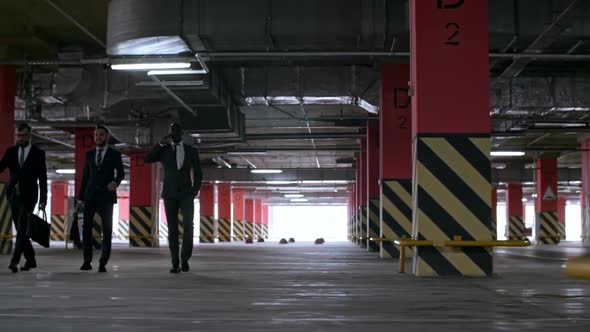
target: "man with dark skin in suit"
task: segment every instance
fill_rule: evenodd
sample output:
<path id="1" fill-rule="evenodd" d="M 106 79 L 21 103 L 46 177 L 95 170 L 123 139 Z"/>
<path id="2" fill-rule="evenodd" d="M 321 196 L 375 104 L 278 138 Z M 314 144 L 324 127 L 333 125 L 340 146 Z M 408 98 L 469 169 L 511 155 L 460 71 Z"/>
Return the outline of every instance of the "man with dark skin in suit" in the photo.
<path id="1" fill-rule="evenodd" d="M 27 124 L 22 124 L 17 128 L 16 137 L 16 145 L 9 148 L 0 160 L 0 172 L 3 172 L 7 167 L 10 171 L 10 180 L 7 189 L 7 196 L 10 203 L 13 221 L 17 232 L 15 246 L 9 269 L 14 273 L 19 271 L 18 265 L 23 252 L 26 260 L 20 271 L 27 271 L 37 267 L 35 253 L 30 240 L 26 235 L 27 227 L 27 215 L 32 213 L 39 197 L 39 209 L 44 211 L 47 200 L 47 177 L 45 152 L 36 146 L 31 144 L 32 128 Z"/>
<path id="2" fill-rule="evenodd" d="M 84 262 L 79 270 L 92 270 L 92 232 L 95 212 L 101 216 L 103 237 L 101 246 L 102 250 L 99 265 L 99 272 L 107 272 L 106 266 L 110 257 L 111 250 L 113 207 L 117 200 L 116 189 L 124 178 L 125 174 L 121 153 L 108 145 L 110 131 L 104 126 L 97 126 L 95 132 L 96 149 L 91 150 L 86 153 L 83 175 L 78 200 L 77 208 L 84 211 L 83 236 Z"/>
<path id="3" fill-rule="evenodd" d="M 169 231 L 168 236 L 168 241 L 172 259 L 172 267 L 169 273 L 189 272 L 189 260 L 192 254 L 193 244 L 193 234 L 194 200 L 198 193 L 202 182 L 202 175 L 198 150 L 192 146 L 182 142 L 183 134 L 183 128 L 177 123 L 173 123 L 169 128 L 169 135 L 165 136 L 145 157 L 145 161 L 149 163 L 161 162 L 164 172 L 164 178 L 162 192 Z M 180 209 L 183 216 L 183 237 L 181 254 L 179 258 L 178 214 Z"/>

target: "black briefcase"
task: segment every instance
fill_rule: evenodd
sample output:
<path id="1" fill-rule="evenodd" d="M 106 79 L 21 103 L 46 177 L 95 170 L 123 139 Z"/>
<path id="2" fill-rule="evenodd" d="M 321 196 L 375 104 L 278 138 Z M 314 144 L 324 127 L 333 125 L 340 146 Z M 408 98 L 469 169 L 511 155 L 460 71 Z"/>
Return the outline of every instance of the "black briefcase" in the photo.
<path id="1" fill-rule="evenodd" d="M 47 216 L 45 210 L 38 210 L 42 212 L 41 216 L 31 213 L 27 216 L 27 237 L 36 242 L 40 245 L 48 249 L 50 245 L 50 225 L 47 221 Z"/>

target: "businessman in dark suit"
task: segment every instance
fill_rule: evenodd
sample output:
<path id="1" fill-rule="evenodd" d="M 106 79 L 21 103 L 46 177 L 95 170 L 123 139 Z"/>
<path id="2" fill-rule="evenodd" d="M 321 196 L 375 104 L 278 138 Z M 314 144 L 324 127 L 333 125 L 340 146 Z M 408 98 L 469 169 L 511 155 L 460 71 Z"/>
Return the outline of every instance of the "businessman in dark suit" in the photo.
<path id="1" fill-rule="evenodd" d="M 116 189 L 124 178 L 125 174 L 121 153 L 107 144 L 110 136 L 109 130 L 104 126 L 97 126 L 94 134 L 95 138 L 96 148 L 87 152 L 86 155 L 81 186 L 78 198 L 78 204 L 77 208 L 84 211 L 83 230 L 83 245 L 84 261 L 81 270 L 92 270 L 92 232 L 95 212 L 101 217 L 103 235 L 101 256 L 99 262 L 99 272 L 106 272 L 106 268 L 111 252 L 113 207 L 117 200 Z"/>
<path id="2" fill-rule="evenodd" d="M 7 149 L 4 155 L 0 160 L 0 173 L 9 168 L 10 178 L 7 190 L 7 196 L 11 207 L 12 217 L 17 233 L 15 246 L 9 269 L 14 273 L 19 271 L 18 265 L 23 252 L 26 260 L 20 271 L 26 271 L 37 267 L 35 253 L 30 240 L 26 235 L 27 225 L 27 215 L 33 212 L 39 196 L 39 209 L 44 211 L 47 200 L 47 177 L 45 152 L 36 146 L 31 144 L 31 127 L 27 124 L 20 124 L 17 129 L 16 138 L 17 144 Z"/>
<path id="3" fill-rule="evenodd" d="M 200 190 L 202 179 L 202 174 L 198 150 L 190 145 L 182 143 L 183 132 L 182 128 L 177 122 L 169 126 L 169 135 L 163 138 L 145 157 L 145 161 L 149 163 L 161 162 L 164 172 L 162 195 L 169 229 L 168 240 L 172 261 L 171 273 L 189 272 L 189 260 L 192 254 L 193 244 L 193 232 L 194 200 Z M 179 260 L 179 252 L 178 217 L 179 209 L 183 216 L 183 237 L 181 255 Z M 179 267 L 180 258 L 183 263 Z"/>

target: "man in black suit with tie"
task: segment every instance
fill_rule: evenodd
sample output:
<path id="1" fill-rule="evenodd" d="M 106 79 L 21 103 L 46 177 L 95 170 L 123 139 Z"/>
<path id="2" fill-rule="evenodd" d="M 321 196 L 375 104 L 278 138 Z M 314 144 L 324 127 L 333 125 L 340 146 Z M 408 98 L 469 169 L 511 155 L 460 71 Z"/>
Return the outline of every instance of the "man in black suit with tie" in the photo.
<path id="1" fill-rule="evenodd" d="M 83 244 L 84 262 L 79 270 L 92 270 L 92 233 L 95 212 L 101 217 L 103 235 L 101 256 L 99 262 L 99 272 L 106 272 L 106 268 L 110 255 L 111 249 L 113 206 L 117 202 L 116 189 L 124 178 L 125 173 L 120 152 L 107 145 L 110 135 L 109 130 L 104 126 L 98 125 L 94 133 L 96 149 L 88 151 L 86 155 L 77 208 L 84 211 L 83 230 Z"/>
<path id="2" fill-rule="evenodd" d="M 190 145 L 182 143 L 183 131 L 179 123 L 173 123 L 169 128 L 169 135 L 163 138 L 145 157 L 147 163 L 161 162 L 164 172 L 164 176 L 162 194 L 169 231 L 168 236 L 168 241 L 172 259 L 172 266 L 170 273 L 188 272 L 189 268 L 188 262 L 192 254 L 193 244 L 193 232 L 194 200 L 200 190 L 202 179 L 202 174 L 198 150 Z M 183 237 L 181 255 L 182 264 L 179 268 L 179 252 L 178 217 L 179 209 L 183 216 Z"/>
<path id="3" fill-rule="evenodd" d="M 39 209 L 44 210 L 47 200 L 47 177 L 45 152 L 36 146 L 31 144 L 31 127 L 27 124 L 20 124 L 17 129 L 16 138 L 17 144 L 7 149 L 4 155 L 0 160 L 0 172 L 8 168 L 10 172 L 10 178 L 7 190 L 7 196 L 11 206 L 12 217 L 17 233 L 15 246 L 9 269 L 14 273 L 19 272 L 18 265 L 23 252 L 26 260 L 20 271 L 26 271 L 37 267 L 35 253 L 30 240 L 26 235 L 27 225 L 27 215 L 33 212 L 39 196 Z"/>

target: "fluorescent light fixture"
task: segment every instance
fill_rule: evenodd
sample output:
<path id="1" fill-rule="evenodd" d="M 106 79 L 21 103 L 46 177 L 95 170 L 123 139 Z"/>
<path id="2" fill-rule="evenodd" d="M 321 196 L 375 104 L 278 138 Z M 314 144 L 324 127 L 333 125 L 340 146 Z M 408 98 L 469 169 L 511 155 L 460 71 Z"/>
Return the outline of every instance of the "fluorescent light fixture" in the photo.
<path id="1" fill-rule="evenodd" d="M 525 155 L 525 152 L 519 151 L 493 151 L 489 154 L 492 156 L 521 156 Z"/>
<path id="2" fill-rule="evenodd" d="M 292 202 L 307 202 L 308 200 L 304 198 L 294 198 L 289 200 Z"/>
<path id="3" fill-rule="evenodd" d="M 112 64 L 110 69 L 117 70 L 146 70 L 169 69 L 185 69 L 190 67 L 192 65 L 188 62 L 163 62 L 159 63 L 140 63 L 118 64 Z"/>
<path id="4" fill-rule="evenodd" d="M 202 74 L 206 74 L 208 73 L 204 70 L 192 70 L 174 69 L 171 69 L 167 70 L 152 70 L 147 73 L 148 76 L 169 75 L 187 75 Z"/>
<path id="5" fill-rule="evenodd" d="M 588 127 L 588 123 L 584 122 L 535 122 L 534 125 L 536 127 L 546 127 L 565 128 L 584 128 Z"/>
<path id="6" fill-rule="evenodd" d="M 278 169 L 251 169 L 250 172 L 256 174 L 275 174 L 282 173 L 282 170 Z"/>
<path id="7" fill-rule="evenodd" d="M 268 181 L 265 181 L 265 184 L 274 185 L 280 185 L 293 184 L 297 183 L 296 181 L 292 181 L 276 180 L 272 180 Z"/>
<path id="8" fill-rule="evenodd" d="M 255 152 L 257 151 L 253 151 L 247 152 L 249 151 L 245 151 L 243 152 L 228 152 L 227 155 L 261 155 L 265 155 L 268 153 L 266 152 L 261 151 Z"/>
<path id="9" fill-rule="evenodd" d="M 302 194 L 285 194 L 284 197 L 287 198 L 301 198 L 305 196 Z"/>
<path id="10" fill-rule="evenodd" d="M 75 169 L 58 169 L 57 168 L 56 173 L 61 174 L 74 174 L 76 173 Z"/>

